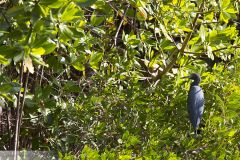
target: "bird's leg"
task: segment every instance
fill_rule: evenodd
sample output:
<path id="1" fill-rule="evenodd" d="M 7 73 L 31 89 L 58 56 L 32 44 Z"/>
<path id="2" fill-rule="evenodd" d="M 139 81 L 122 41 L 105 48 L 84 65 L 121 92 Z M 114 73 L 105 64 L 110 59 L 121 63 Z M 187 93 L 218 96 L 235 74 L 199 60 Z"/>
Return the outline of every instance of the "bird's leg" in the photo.
<path id="1" fill-rule="evenodd" d="M 197 137 L 197 129 L 196 127 L 194 131 L 195 137 L 196 139 Z"/>

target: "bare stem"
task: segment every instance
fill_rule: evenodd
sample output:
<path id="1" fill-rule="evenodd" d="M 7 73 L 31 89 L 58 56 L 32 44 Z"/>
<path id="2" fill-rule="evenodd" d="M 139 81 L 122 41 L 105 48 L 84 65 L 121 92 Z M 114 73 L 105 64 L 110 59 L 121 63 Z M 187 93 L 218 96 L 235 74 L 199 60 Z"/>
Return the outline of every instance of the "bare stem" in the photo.
<path id="1" fill-rule="evenodd" d="M 16 123 L 15 137 L 14 142 L 14 160 L 18 159 L 17 158 L 17 152 L 19 141 L 18 143 L 19 139 L 19 132 L 18 134 L 19 129 L 20 125 L 19 127 L 20 114 L 21 94 L 21 88 L 19 92 L 18 91 L 17 107 Z M 19 82 L 22 89 L 23 76 L 24 64 L 23 65 L 24 61 L 25 60 L 22 60 L 21 65 L 20 73 L 20 77 Z"/>
<path id="2" fill-rule="evenodd" d="M 184 51 L 191 37 L 193 32 L 195 29 L 197 24 L 197 20 L 200 14 L 200 13 L 203 9 L 204 5 L 204 0 L 201 5 L 199 11 L 201 11 L 197 13 L 196 16 L 193 21 L 192 28 L 191 26 L 192 32 L 189 32 L 185 39 L 184 40 L 184 41 L 180 50 L 177 48 L 175 49 L 171 55 L 171 59 L 172 59 L 163 70 L 163 71 L 158 74 L 155 79 L 159 79 L 169 71 L 173 66 L 176 62 L 180 54 L 185 52 Z"/>

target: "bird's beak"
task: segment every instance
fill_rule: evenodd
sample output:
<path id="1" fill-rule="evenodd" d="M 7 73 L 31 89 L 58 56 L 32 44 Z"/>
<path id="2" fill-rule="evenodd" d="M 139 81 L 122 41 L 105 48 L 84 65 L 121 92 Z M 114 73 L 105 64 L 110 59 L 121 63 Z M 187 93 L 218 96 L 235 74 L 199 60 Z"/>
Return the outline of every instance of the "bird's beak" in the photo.
<path id="1" fill-rule="evenodd" d="M 184 76 L 186 77 L 181 77 L 181 79 L 186 79 L 191 77 L 189 76 Z"/>

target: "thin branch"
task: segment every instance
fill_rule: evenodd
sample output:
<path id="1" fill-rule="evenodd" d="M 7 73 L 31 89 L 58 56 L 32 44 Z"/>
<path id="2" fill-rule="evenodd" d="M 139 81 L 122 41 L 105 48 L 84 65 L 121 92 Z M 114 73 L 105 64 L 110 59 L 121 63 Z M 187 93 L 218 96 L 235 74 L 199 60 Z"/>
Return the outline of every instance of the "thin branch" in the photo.
<path id="1" fill-rule="evenodd" d="M 27 70 L 25 83 L 24 86 L 24 90 L 23 97 L 20 110 L 20 115 L 19 126 L 21 125 L 23 110 L 25 102 L 25 99 L 28 87 L 27 88 L 28 84 L 29 74 L 29 70 Z M 19 134 L 20 132 L 20 126 L 19 128 Z"/>
<path id="2" fill-rule="evenodd" d="M 18 141 L 19 137 L 18 132 L 20 126 L 18 125 L 19 123 L 20 112 L 20 108 L 21 92 L 21 88 L 20 91 L 18 93 L 17 105 L 17 109 L 16 124 L 15 136 L 14 145 L 14 160 L 18 159 L 17 158 Z M 22 60 L 21 64 L 20 75 L 19 82 L 22 89 L 23 76 L 24 66 L 23 62 L 24 64 L 24 60 Z"/>
<path id="3" fill-rule="evenodd" d="M 114 44 L 116 47 L 117 43 L 117 40 L 119 32 L 124 21 L 127 11 L 130 6 L 129 4 L 124 12 L 123 16 L 118 28 L 116 33 L 114 37 Z M 113 47 L 113 46 L 112 45 L 112 47 Z"/>
<path id="4" fill-rule="evenodd" d="M 11 24 L 3 12 L 2 10 L 1 12 L 3 17 L 11 29 Z"/>
<path id="5" fill-rule="evenodd" d="M 25 82 L 23 97 L 22 102 L 19 101 L 21 101 L 21 88 L 20 90 L 18 94 L 17 106 L 17 110 L 16 125 L 15 135 L 14 150 L 14 160 L 17 160 L 17 150 L 19 146 L 19 137 L 20 129 L 22 114 L 22 109 L 24 105 L 26 90 L 26 88 L 25 88 L 28 82 L 29 72 L 27 69 L 27 76 Z M 24 55 L 23 57 L 21 66 L 20 75 L 20 85 L 22 89 L 23 86 L 23 80 L 24 64 Z M 29 44 L 29 42 L 32 32 L 32 27 L 31 30 L 29 32 L 25 41 L 25 44 Z"/>
<path id="6" fill-rule="evenodd" d="M 178 56 L 182 53 L 184 53 L 184 51 L 190 39 L 192 34 L 195 29 L 197 24 L 197 20 L 200 14 L 200 13 L 197 13 L 196 16 L 193 21 L 192 28 L 191 26 L 192 32 L 189 32 L 184 41 L 180 50 L 177 48 L 175 49 L 171 55 L 172 60 L 167 65 L 163 70 L 164 71 L 160 72 L 159 73 L 155 78 L 156 79 L 154 80 L 159 79 L 169 71 L 173 66 L 176 62 L 178 58 Z M 199 9 L 200 12 L 203 10 L 204 5 L 204 1 L 203 1 Z"/>
<path id="7" fill-rule="evenodd" d="M 236 49 L 240 48 L 240 46 L 232 46 L 228 47 L 225 47 L 217 49 L 212 51 L 212 53 L 224 50 L 228 49 L 232 49 L 232 48 Z M 204 54 L 207 52 L 196 52 L 184 51 L 184 53 L 193 54 Z"/>
<path id="8" fill-rule="evenodd" d="M 11 114 L 10 109 L 7 105 L 7 122 L 8 134 L 9 138 L 8 136 L 9 140 L 9 144 L 8 149 L 12 149 L 10 148 L 11 146 L 11 120 L 10 122 L 11 116 L 10 117 Z"/>
<path id="9" fill-rule="evenodd" d="M 44 66 L 41 67 L 41 72 L 39 84 L 41 87 L 43 77 L 44 75 L 43 76 L 44 72 Z"/>
<path id="10" fill-rule="evenodd" d="M 124 13 L 116 7 L 114 6 L 110 3 L 108 3 L 111 8 L 116 12 L 118 13 L 120 17 L 124 17 Z M 131 18 L 126 15 L 125 16 L 126 20 L 131 27 L 133 28 L 136 27 L 130 22 L 129 18 Z M 138 28 L 136 28 L 134 29 L 138 30 Z M 116 8 L 117 8 L 117 9 L 116 10 Z"/>

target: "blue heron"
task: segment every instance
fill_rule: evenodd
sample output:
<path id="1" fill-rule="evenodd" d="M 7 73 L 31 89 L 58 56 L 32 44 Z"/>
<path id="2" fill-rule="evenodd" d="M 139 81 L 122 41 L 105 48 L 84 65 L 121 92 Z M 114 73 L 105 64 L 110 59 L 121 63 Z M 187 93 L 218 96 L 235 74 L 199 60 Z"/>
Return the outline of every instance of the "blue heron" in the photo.
<path id="1" fill-rule="evenodd" d="M 190 120 L 191 123 L 194 128 L 194 132 L 196 137 L 197 135 L 197 129 L 200 123 L 204 109 L 204 95 L 203 91 L 199 85 L 201 79 L 198 73 L 193 73 L 189 76 L 183 78 L 188 78 L 194 80 L 191 84 L 190 90 L 189 90 L 187 103 L 188 111 L 189 116 Z"/>

